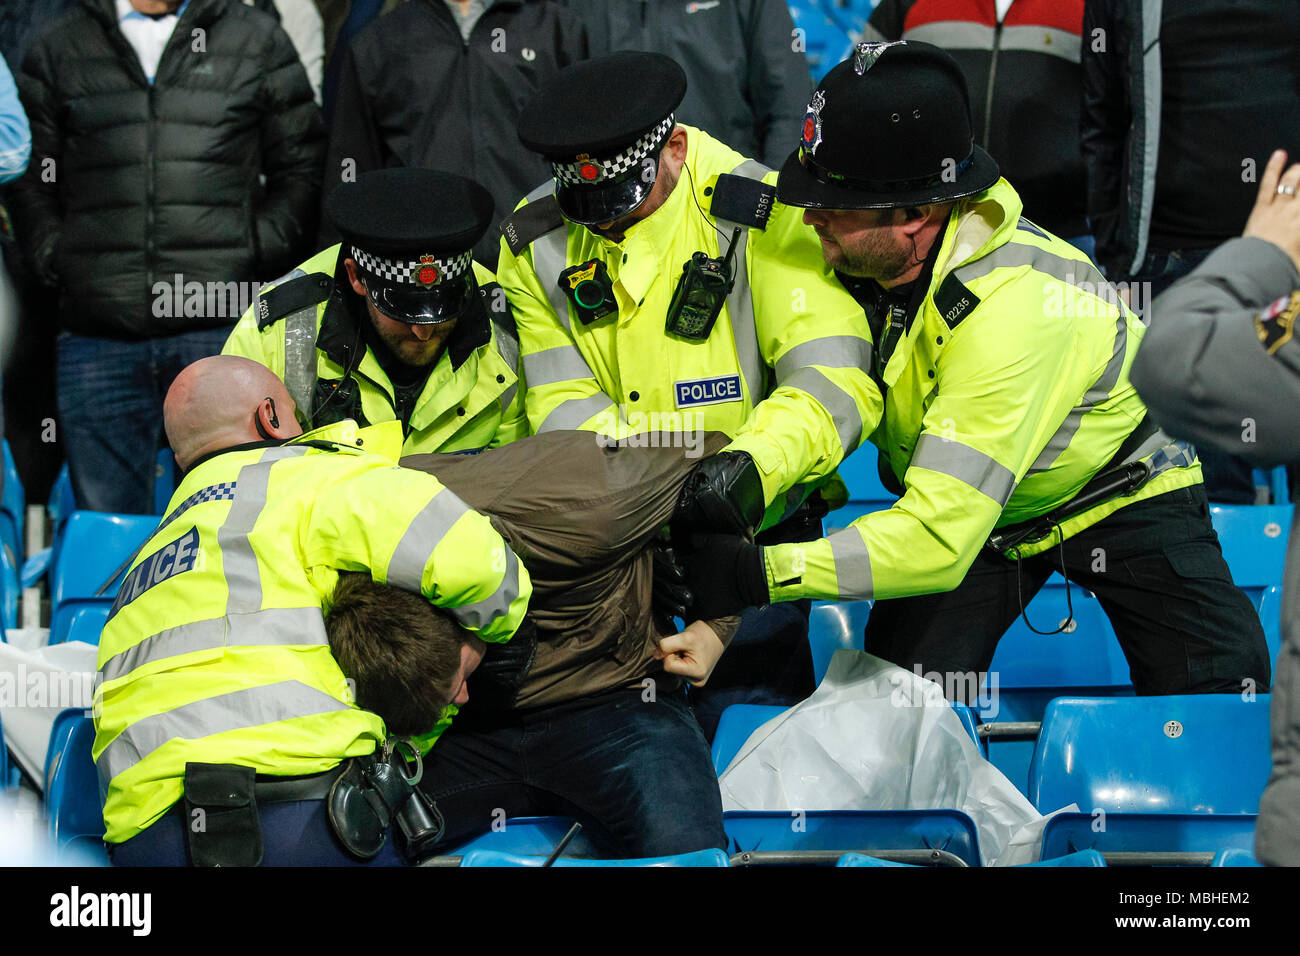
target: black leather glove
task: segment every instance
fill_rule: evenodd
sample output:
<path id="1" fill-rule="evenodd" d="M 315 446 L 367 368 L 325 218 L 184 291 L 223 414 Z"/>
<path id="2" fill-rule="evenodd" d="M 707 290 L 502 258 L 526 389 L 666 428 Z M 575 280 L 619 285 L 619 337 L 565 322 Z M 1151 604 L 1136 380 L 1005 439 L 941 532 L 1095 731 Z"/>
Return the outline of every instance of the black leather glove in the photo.
<path id="1" fill-rule="evenodd" d="M 653 568 L 652 608 L 657 618 L 667 621 L 674 617 L 685 618 L 694 598 L 687 584 L 685 571 L 672 547 L 665 545 L 657 545 L 652 548 Z"/>
<path id="2" fill-rule="evenodd" d="M 702 460 L 688 475 L 679 497 L 673 520 L 674 532 L 724 532 L 734 534 L 748 534 L 758 526 L 764 514 L 765 506 L 761 481 L 757 467 L 746 452 L 722 452 Z"/>
<path id="3" fill-rule="evenodd" d="M 762 548 L 741 537 L 721 534 L 697 534 L 690 537 L 690 548 L 679 551 L 679 558 L 685 571 L 686 582 L 694 598 L 685 618 L 689 620 L 712 620 L 740 613 L 744 608 L 771 603 L 762 554 Z"/>

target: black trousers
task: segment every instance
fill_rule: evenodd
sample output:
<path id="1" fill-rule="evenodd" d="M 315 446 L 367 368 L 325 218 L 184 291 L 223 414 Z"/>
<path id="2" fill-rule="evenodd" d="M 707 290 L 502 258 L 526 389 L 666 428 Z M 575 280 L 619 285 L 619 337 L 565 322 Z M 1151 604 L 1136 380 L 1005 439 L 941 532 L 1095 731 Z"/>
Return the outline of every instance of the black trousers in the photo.
<path id="1" fill-rule="evenodd" d="M 983 550 L 960 585 L 951 592 L 879 601 L 872 608 L 865 634 L 866 651 L 906 668 L 951 675 L 985 674 L 1001 637 L 1054 571 L 1062 571 L 1069 581 L 1094 592 L 1113 626 L 1129 664 L 1135 691 L 1140 695 L 1216 692 L 1267 691 L 1271 675 L 1269 656 L 1257 611 L 1243 592 L 1233 584 L 1211 523 L 1204 488 L 1200 483 L 1127 506 L 1047 552 L 1017 563 Z M 1030 622 L 1044 631 L 1056 622 Z M 945 686 L 965 687 L 964 680 L 945 681 Z"/>

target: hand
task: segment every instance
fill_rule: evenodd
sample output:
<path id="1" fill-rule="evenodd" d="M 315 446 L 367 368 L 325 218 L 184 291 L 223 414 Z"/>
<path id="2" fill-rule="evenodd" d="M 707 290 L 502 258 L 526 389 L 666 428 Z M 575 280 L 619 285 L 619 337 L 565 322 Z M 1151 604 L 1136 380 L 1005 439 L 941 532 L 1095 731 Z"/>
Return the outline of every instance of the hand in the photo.
<path id="1" fill-rule="evenodd" d="M 1262 176 L 1258 194 L 1243 235 L 1264 239 L 1280 247 L 1293 261 L 1300 272 L 1300 164 L 1293 164 L 1283 172 L 1287 157 L 1285 151 L 1277 150 L 1271 156 Z M 1279 194 L 1278 186 L 1291 189 L 1291 194 Z"/>
<path id="2" fill-rule="evenodd" d="M 704 686 L 725 649 L 721 640 L 704 621 L 693 621 L 683 632 L 660 639 L 658 648 L 654 653 L 654 659 L 663 661 L 664 672 L 685 677 L 692 686 Z"/>
<path id="3" fill-rule="evenodd" d="M 688 475 L 679 497 L 673 521 L 674 528 L 689 532 L 726 532 L 734 534 L 749 534 L 761 523 L 765 507 L 762 485 L 758 470 L 750 455 L 744 452 L 722 452 L 701 460 Z"/>
<path id="4" fill-rule="evenodd" d="M 657 617 L 666 620 L 686 617 L 688 608 L 695 600 L 687 584 L 685 570 L 679 561 L 675 551 L 668 545 L 656 545 L 652 547 L 653 561 L 652 610 Z"/>
<path id="5" fill-rule="evenodd" d="M 740 613 L 746 607 L 769 604 L 770 596 L 761 548 L 747 540 L 733 535 L 691 535 L 688 547 L 679 549 L 678 556 L 685 571 L 686 583 L 695 599 L 688 608 L 689 617 L 702 620 L 713 620 Z"/>

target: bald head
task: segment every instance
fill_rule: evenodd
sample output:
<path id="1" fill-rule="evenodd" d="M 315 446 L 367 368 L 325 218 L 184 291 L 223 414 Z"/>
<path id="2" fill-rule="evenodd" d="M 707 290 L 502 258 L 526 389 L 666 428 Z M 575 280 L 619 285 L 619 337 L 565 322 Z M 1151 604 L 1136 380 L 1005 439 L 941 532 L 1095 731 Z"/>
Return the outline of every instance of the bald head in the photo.
<path id="1" fill-rule="evenodd" d="M 295 405 L 281 380 L 260 363 L 237 356 L 212 356 L 189 365 L 175 379 L 164 401 L 164 425 L 167 437 L 181 468 L 185 469 L 196 459 L 215 450 L 266 438 L 287 439 L 303 433 L 294 417 Z M 258 431 L 258 422 L 267 436 Z"/>

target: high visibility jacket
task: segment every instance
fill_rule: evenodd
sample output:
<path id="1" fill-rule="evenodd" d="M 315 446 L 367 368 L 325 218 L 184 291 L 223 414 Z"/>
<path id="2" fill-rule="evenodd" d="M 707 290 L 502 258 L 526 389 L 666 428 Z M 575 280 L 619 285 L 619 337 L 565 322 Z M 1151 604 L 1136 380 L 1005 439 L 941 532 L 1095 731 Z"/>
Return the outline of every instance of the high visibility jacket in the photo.
<path id="1" fill-rule="evenodd" d="M 905 491 L 891 509 L 866 515 L 842 531 L 810 544 L 772 546 L 763 551 L 773 600 L 809 597 L 848 601 L 949 591 L 961 582 L 992 529 L 1040 516 L 1071 499 L 1111 459 L 1147 412 L 1127 375 L 1145 328 L 1081 252 L 1022 218 L 1019 197 L 1004 179 L 990 189 L 958 203 L 941 238 L 931 280 L 920 307 L 883 370 L 886 409 L 870 438 Z M 1066 538 L 1126 505 L 1201 481 L 1200 466 L 1190 448 L 1157 431 L 1124 460 L 1150 460 L 1157 473 L 1131 496 L 1115 498 L 1059 525 Z M 1060 538 L 1056 535 L 1018 550 L 1023 557 L 1053 547 Z"/>
<path id="2" fill-rule="evenodd" d="M 200 462 L 182 479 L 163 521 L 128 570 L 99 642 L 94 756 L 107 793 L 104 809 L 107 841 L 124 842 L 153 823 L 180 798 L 186 762 L 238 764 L 269 775 L 322 773 L 349 757 L 369 753 L 386 734 L 380 717 L 357 708 L 349 686 L 330 652 L 321 610 L 328 598 L 313 567 L 372 572 L 376 580 L 421 593 L 485 640 L 506 641 L 520 624 L 532 589 L 527 572 L 490 523 L 429 475 L 395 467 L 399 443 L 395 425 L 382 425 L 360 433 L 349 421 L 305 437 L 335 437 L 339 443 L 258 443 L 232 448 Z M 385 454 L 370 454 L 376 442 Z"/>
<path id="3" fill-rule="evenodd" d="M 868 374 L 869 334 L 862 310 L 825 267 L 815 233 L 801 223 L 801 211 L 773 201 L 775 174 L 692 127 L 688 127 L 687 164 L 663 207 L 630 227 L 618 244 L 559 217 L 550 182 L 528 197 L 506 222 L 497 276 L 514 309 L 520 335 L 529 423 L 533 431 L 582 428 L 617 437 L 652 431 L 717 430 L 734 439 L 727 450 L 749 452 L 759 469 L 772 521 L 784 508 L 783 495 L 798 483 L 832 478 L 838 463 L 862 440 L 864 424 L 879 415 L 880 397 Z M 665 324 L 675 287 L 693 253 L 721 256 L 738 225 L 736 283 L 707 339 L 692 340 L 665 333 Z M 584 324 L 559 284 L 562 270 L 594 260 L 604 264 L 617 302 L 617 312 Z M 727 220 L 714 200 L 725 194 L 718 177 L 735 171 L 741 199 L 724 211 L 742 221 Z"/>
<path id="4" fill-rule="evenodd" d="M 404 427 L 403 454 L 479 450 L 511 441 L 528 434 L 522 399 L 518 392 L 518 346 L 506 300 L 490 271 L 474 263 L 482 307 L 461 318 L 419 393 L 407 406 L 363 337 L 361 323 L 370 321 L 363 302 L 349 286 L 340 245 L 324 250 L 275 283 L 269 283 L 236 326 L 222 352 L 258 360 L 283 379 L 298 408 L 299 421 L 309 430 L 349 418 L 365 425 L 398 419 Z M 297 278 L 301 292 L 278 299 L 271 291 Z M 333 278 L 330 282 L 309 279 L 313 274 Z"/>

